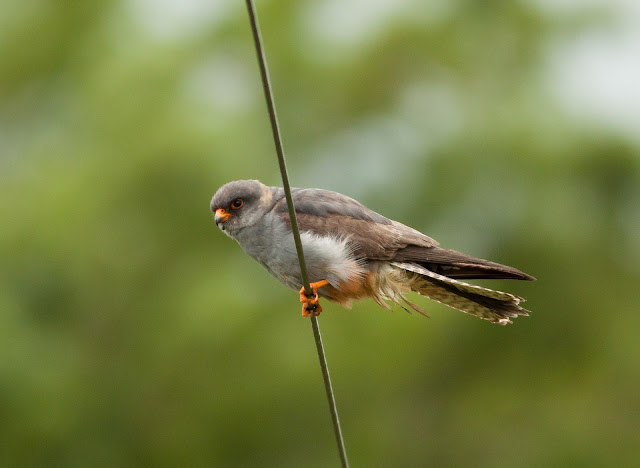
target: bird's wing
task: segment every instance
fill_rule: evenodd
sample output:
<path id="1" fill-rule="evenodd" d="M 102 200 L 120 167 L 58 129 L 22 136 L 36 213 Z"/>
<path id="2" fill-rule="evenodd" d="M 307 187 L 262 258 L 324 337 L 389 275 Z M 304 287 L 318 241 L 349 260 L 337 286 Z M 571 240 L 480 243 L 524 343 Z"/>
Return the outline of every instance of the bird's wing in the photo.
<path id="1" fill-rule="evenodd" d="M 309 214 L 321 217 L 326 217 L 332 215 L 340 215 L 359 220 L 372 221 L 379 224 L 390 225 L 393 221 L 368 208 L 356 200 L 340 193 L 327 190 L 310 188 L 294 188 L 292 191 L 292 196 L 297 213 Z"/>
<path id="2" fill-rule="evenodd" d="M 436 247 L 425 247 L 413 245 L 409 245 L 396 251 L 393 261 L 398 262 L 414 263 L 422 266 L 432 271 L 451 278 L 464 279 L 506 279 L 535 280 L 535 278 L 515 268 L 464 254 L 453 250 Z"/>
<path id="3" fill-rule="evenodd" d="M 458 279 L 509 279 L 534 280 L 535 278 L 515 268 L 464 254 L 453 250 L 440 248 L 435 240 L 410 227 L 387 218 L 366 207 L 354 199 L 336 192 L 318 189 L 293 189 L 292 193 L 300 231 L 307 231 L 323 236 L 331 235 L 343 239 L 347 239 L 357 258 L 405 263 L 413 263 L 439 274 Z M 274 209 L 285 223 L 289 224 L 288 209 L 282 191 L 281 198 L 276 204 Z"/>
<path id="4" fill-rule="evenodd" d="M 318 189 L 292 189 L 292 195 L 296 211 L 296 218 L 301 232 L 309 232 L 322 236 L 331 236 L 347 240 L 356 257 L 374 260 L 392 260 L 399 249 L 412 245 L 424 247 L 437 246 L 436 241 L 416 230 L 387 218 L 366 207 L 350 197 L 334 192 Z M 273 210 L 285 223 L 290 224 L 286 202 L 283 197 L 275 205 Z"/>

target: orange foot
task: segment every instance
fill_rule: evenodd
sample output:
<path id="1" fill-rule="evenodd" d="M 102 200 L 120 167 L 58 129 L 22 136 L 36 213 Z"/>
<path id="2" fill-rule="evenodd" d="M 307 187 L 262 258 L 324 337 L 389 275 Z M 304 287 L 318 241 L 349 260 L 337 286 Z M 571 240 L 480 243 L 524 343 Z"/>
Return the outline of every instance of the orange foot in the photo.
<path id="1" fill-rule="evenodd" d="M 302 306 L 302 316 L 307 317 L 314 317 L 318 316 L 322 312 L 322 308 L 319 303 L 319 297 L 317 293 L 318 288 L 329 284 L 327 280 L 322 280 L 314 283 L 310 283 L 310 287 L 314 296 L 308 297 L 305 290 L 304 285 L 300 290 L 300 301 L 303 305 Z"/>

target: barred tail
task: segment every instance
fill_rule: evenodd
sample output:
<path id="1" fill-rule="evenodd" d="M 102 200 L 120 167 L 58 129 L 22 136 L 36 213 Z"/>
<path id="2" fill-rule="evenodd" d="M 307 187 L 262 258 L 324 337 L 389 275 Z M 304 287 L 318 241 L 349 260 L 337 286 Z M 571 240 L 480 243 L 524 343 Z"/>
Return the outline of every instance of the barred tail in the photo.
<path id="1" fill-rule="evenodd" d="M 509 319 L 519 316 L 529 316 L 528 311 L 519 305 L 525 299 L 509 293 L 494 290 L 456 280 L 433 272 L 419 265 L 412 263 L 394 263 L 392 265 L 407 272 L 410 276 L 409 283 L 412 290 L 433 300 L 458 310 L 498 324 L 505 325 L 513 322 Z M 420 313 L 424 313 L 413 304 L 406 303 Z"/>

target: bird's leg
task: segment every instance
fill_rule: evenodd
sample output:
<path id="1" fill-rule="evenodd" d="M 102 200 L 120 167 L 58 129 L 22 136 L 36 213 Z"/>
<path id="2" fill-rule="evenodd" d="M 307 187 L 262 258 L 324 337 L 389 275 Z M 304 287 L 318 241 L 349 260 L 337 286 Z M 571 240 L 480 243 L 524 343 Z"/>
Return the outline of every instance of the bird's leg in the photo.
<path id="1" fill-rule="evenodd" d="M 302 316 L 307 317 L 314 316 L 318 316 L 322 312 L 322 308 L 319 303 L 319 297 L 317 292 L 318 288 L 330 284 L 325 280 L 320 281 L 309 284 L 312 291 L 312 297 L 307 296 L 304 286 L 300 289 L 300 301 L 303 305 L 302 306 Z"/>

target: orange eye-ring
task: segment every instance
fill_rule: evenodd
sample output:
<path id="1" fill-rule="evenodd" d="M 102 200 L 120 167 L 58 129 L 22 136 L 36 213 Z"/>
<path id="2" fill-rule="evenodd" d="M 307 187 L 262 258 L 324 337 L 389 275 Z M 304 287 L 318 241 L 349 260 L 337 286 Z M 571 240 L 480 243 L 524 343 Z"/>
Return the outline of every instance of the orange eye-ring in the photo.
<path id="1" fill-rule="evenodd" d="M 231 208 L 233 209 L 237 209 L 241 208 L 244 204 L 244 202 L 242 199 L 238 198 L 239 199 L 235 199 L 231 204 Z"/>

